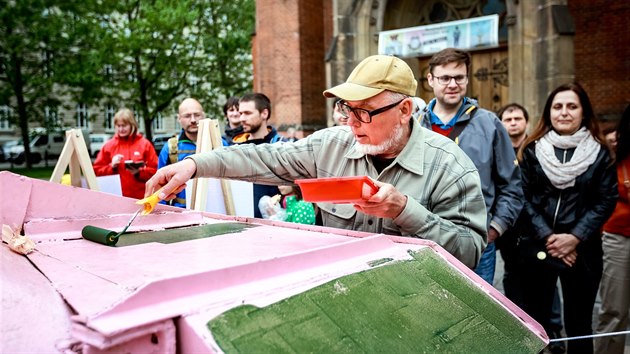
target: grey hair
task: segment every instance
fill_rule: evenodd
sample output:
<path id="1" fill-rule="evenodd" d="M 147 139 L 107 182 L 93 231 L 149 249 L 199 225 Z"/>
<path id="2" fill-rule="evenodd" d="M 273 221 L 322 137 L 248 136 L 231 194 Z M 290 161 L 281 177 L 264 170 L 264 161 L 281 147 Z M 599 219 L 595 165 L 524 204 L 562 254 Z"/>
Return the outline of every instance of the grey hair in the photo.
<path id="1" fill-rule="evenodd" d="M 385 91 L 388 98 L 390 98 L 392 103 L 395 102 L 400 101 L 404 99 L 409 97 L 410 96 L 401 93 L 387 90 Z"/>

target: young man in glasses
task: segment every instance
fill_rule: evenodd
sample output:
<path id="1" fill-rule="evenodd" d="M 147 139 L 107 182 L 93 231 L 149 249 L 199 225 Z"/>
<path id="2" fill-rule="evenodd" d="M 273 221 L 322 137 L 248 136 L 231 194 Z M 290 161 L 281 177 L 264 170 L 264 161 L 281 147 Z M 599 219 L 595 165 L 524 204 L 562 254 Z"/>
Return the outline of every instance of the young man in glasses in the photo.
<path id="1" fill-rule="evenodd" d="M 192 176 L 205 177 L 232 178 L 278 185 L 292 184 L 296 179 L 369 175 L 379 190 L 373 193 L 364 189 L 363 200 L 350 204 L 318 203 L 324 226 L 428 239 L 440 245 L 471 268 L 477 264 L 486 242 L 486 213 L 477 170 L 471 160 L 449 139 L 422 128 L 412 116 L 413 109 L 412 96 L 416 94 L 417 84 L 413 72 L 405 62 L 393 56 L 376 55 L 366 58 L 352 72 L 346 82 L 325 91 L 325 97 L 340 97 L 339 107 L 348 118 L 347 125 L 323 129 L 295 142 L 256 145 L 248 144 L 217 149 L 205 154 L 193 155 L 176 165 L 161 170 L 148 182 L 146 192 L 150 194 L 162 187 L 167 191 L 177 191 Z M 172 198 L 173 194 L 163 194 L 161 198 Z"/>
<path id="2" fill-rule="evenodd" d="M 479 107 L 476 101 L 466 96 L 471 57 L 468 52 L 452 48 L 447 48 L 435 54 L 429 62 L 428 84 L 432 87 L 435 97 L 426 107 L 421 118 L 422 126 L 446 136 L 455 141 L 474 163 L 479 171 L 487 212 L 488 245 L 475 272 L 489 283 L 493 284 L 496 260 L 494 240 L 499 237 L 509 228 L 513 226 L 523 206 L 523 196 L 520 172 L 508 133 L 494 113 Z"/>

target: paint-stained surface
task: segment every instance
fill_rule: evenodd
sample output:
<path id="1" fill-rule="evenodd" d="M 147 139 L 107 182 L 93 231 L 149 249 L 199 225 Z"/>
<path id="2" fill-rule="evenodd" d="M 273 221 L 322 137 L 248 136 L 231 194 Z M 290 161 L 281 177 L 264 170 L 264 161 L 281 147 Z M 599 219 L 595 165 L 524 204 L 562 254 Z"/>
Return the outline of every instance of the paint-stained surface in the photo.
<path id="1" fill-rule="evenodd" d="M 0 223 L 34 242 L 36 249 L 25 256 L 14 254 L 5 243 L 2 247 L 2 310 L 0 352 L 159 353 L 221 353 L 214 336 L 224 345 L 250 352 L 281 352 L 289 345 L 302 345 L 298 351 L 331 352 L 357 349 L 385 352 L 491 352 L 500 348 L 505 352 L 538 351 L 548 339 L 541 326 L 437 244 L 427 240 L 213 214 L 160 205 L 150 215 L 137 217 L 115 247 L 85 239 L 81 232 L 88 224 L 103 230 L 103 234 L 120 233 L 138 208 L 135 200 L 0 172 L 0 198 L 11 203 L 0 203 Z M 284 303 L 289 310 L 278 308 L 289 320 L 266 334 L 244 332 L 233 324 L 209 331 L 207 323 L 218 316 L 244 318 L 247 331 L 256 322 L 245 317 L 274 317 L 273 309 Z M 308 320 L 294 318 L 302 308 L 316 305 L 330 312 L 325 316 L 310 312 Z M 409 335 L 426 346 L 411 349 Z M 232 329 L 245 334 L 234 341 Z M 381 321 L 390 321 L 393 327 L 383 327 Z M 282 333 L 283 341 L 272 339 Z M 303 297 L 311 302 L 296 302 Z"/>
<path id="2" fill-rule="evenodd" d="M 488 298 L 484 292 L 459 273 L 444 265 L 442 259 L 429 249 L 423 249 L 412 253 L 413 260 L 391 262 L 379 267 L 343 277 L 263 308 L 248 305 L 237 307 L 209 321 L 208 326 L 220 347 L 227 353 L 300 353 L 305 352 L 364 353 L 434 353 L 438 352 L 457 353 L 537 353 L 545 347 L 545 342 L 532 333 L 518 320 L 504 311 L 500 305 Z"/>

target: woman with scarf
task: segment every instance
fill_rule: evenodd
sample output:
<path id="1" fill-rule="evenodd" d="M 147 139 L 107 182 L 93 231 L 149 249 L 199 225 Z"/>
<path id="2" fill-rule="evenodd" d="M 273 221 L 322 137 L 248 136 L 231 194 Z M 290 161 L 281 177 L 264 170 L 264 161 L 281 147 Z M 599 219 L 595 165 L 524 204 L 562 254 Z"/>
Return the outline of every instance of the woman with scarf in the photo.
<path id="1" fill-rule="evenodd" d="M 601 229 L 614 209 L 617 198 L 617 176 L 612 158 L 600 138 L 596 120 L 591 103 L 584 89 L 577 82 L 560 86 L 551 92 L 545 104 L 543 114 L 534 131 L 524 142 L 518 154 L 522 173 L 522 179 L 525 202 L 522 214 L 522 227 L 518 251 L 525 260 L 523 308 L 550 333 L 549 322 L 556 283 L 559 277 L 561 283 L 564 314 L 564 327 L 568 337 L 592 335 L 592 313 L 602 271 Z M 593 341 L 589 338 L 568 341 L 567 353 L 593 353 Z"/>

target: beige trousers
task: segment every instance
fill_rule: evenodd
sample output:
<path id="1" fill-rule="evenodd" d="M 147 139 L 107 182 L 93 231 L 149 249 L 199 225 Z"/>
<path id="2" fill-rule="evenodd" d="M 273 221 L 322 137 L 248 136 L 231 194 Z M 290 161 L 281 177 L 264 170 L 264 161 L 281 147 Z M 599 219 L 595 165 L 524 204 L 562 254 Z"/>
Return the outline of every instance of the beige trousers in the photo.
<path id="1" fill-rule="evenodd" d="M 608 333 L 628 330 L 630 305 L 630 237 L 604 232 L 603 241 L 603 273 L 599 289 L 599 293 L 601 300 L 601 307 L 598 314 L 598 321 L 595 333 Z M 595 353 L 608 354 L 623 354 L 626 340 L 626 335 L 594 338 L 594 345 Z"/>

